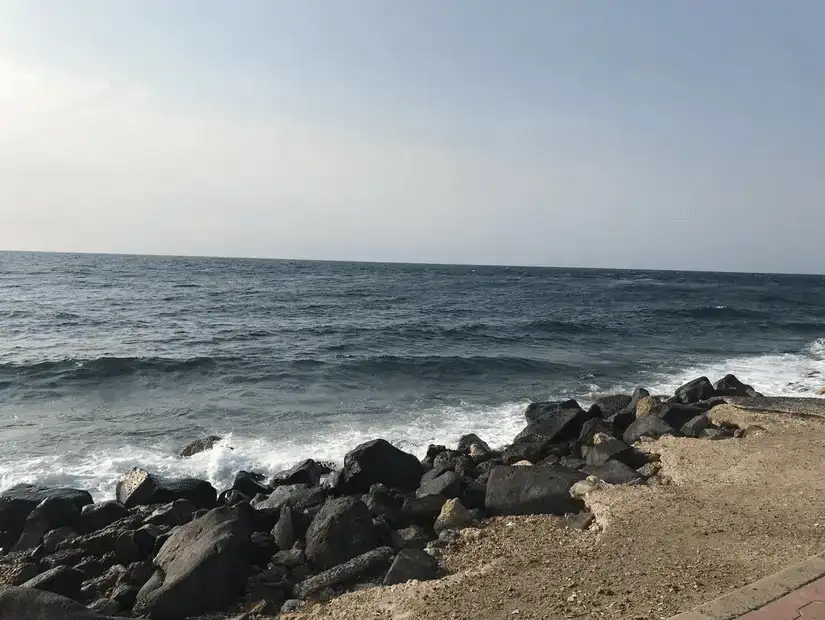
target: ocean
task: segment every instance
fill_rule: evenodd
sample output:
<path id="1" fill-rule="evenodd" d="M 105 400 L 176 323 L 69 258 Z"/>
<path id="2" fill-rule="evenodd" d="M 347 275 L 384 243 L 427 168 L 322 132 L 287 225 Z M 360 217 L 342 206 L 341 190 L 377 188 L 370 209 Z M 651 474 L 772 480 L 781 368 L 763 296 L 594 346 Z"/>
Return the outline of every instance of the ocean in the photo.
<path id="1" fill-rule="evenodd" d="M 812 396 L 825 382 L 825 276 L 311 262 L 269 260 L 15 253 L 0 253 L 0 490 L 20 482 L 73 486 L 91 491 L 97 499 L 112 498 L 118 475 L 137 465 L 164 476 L 200 476 L 225 489 L 240 468 L 272 474 L 304 458 L 337 461 L 360 442 L 380 436 L 421 456 L 429 443 L 449 444 L 466 432 L 476 432 L 493 446 L 508 443 L 524 426 L 523 410 L 530 401 L 575 398 L 585 405 L 604 394 L 629 391 L 638 385 L 663 394 L 692 378 L 706 374 L 713 382 L 729 371 L 768 395 Z M 225 438 L 213 449 L 187 459 L 176 455 L 187 442 L 213 432 Z"/>

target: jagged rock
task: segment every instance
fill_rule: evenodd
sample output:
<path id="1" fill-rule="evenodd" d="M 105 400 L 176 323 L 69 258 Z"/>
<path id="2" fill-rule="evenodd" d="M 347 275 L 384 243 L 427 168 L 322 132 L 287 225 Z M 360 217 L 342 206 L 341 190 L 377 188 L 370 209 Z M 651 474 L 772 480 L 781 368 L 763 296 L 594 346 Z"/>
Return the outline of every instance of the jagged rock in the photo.
<path id="1" fill-rule="evenodd" d="M 304 484 L 296 484 L 276 487 L 267 498 L 259 502 L 252 502 L 256 511 L 271 514 L 275 517 L 279 517 L 282 508 L 286 506 L 298 510 L 323 504 L 327 496 L 327 492 L 320 486 L 311 486 Z"/>
<path id="2" fill-rule="evenodd" d="M 233 506 L 237 504 L 250 501 L 249 497 L 234 489 L 229 489 L 221 493 L 218 498 L 218 505 Z"/>
<path id="3" fill-rule="evenodd" d="M 424 581 L 433 579 L 438 575 L 439 565 L 437 560 L 422 550 L 418 549 L 405 549 L 400 552 L 393 562 L 383 581 L 383 585 L 387 586 L 406 582 L 412 580 Z"/>
<path id="4" fill-rule="evenodd" d="M 127 509 L 137 506 L 173 502 L 179 499 L 189 500 L 197 509 L 211 509 L 216 505 L 217 493 L 210 483 L 199 479 L 161 480 L 143 469 L 135 468 L 122 476 L 116 487 L 116 497 Z"/>
<path id="5" fill-rule="evenodd" d="M 701 409 L 691 406 L 672 403 L 664 403 L 656 415 L 672 427 L 676 429 L 680 428 L 698 415 L 703 413 Z"/>
<path id="6" fill-rule="evenodd" d="M 294 549 L 283 550 L 273 555 L 271 559 L 272 563 L 278 565 L 282 565 L 288 568 L 292 568 L 306 564 L 306 553 L 301 549 Z"/>
<path id="7" fill-rule="evenodd" d="M 367 506 L 360 499 L 351 496 L 328 500 L 313 520 L 306 534 L 306 555 L 311 565 L 321 570 L 326 570 L 379 546 L 379 540 Z"/>
<path id="8" fill-rule="evenodd" d="M 50 568 L 54 568 L 60 566 L 67 566 L 72 567 L 86 557 L 86 552 L 80 549 L 63 549 L 41 559 L 41 564 Z"/>
<path id="9" fill-rule="evenodd" d="M 329 472 L 329 469 L 317 463 L 312 458 L 299 463 L 290 469 L 275 475 L 272 485 L 282 485 L 305 484 L 312 486 L 316 486 L 320 484 L 321 476 Z"/>
<path id="10" fill-rule="evenodd" d="M 654 396 L 647 396 L 640 399 L 637 403 L 635 413 L 637 418 L 640 417 L 650 415 L 656 415 L 662 405 L 662 404 L 659 398 Z"/>
<path id="11" fill-rule="evenodd" d="M 499 459 L 492 459 L 479 464 L 478 463 L 477 470 L 478 475 L 482 475 L 491 471 L 495 468 L 503 464 L 503 461 Z"/>
<path id="12" fill-rule="evenodd" d="M 585 447 L 593 444 L 593 438 L 598 434 L 602 434 L 613 435 L 614 431 L 614 425 L 610 422 L 604 419 L 595 417 L 586 421 L 583 426 L 577 442 Z"/>
<path id="13" fill-rule="evenodd" d="M 102 529 L 123 518 L 129 515 L 128 511 L 121 502 L 112 500 L 96 504 L 91 504 L 84 506 L 81 512 L 79 520 L 78 527 L 84 533 L 90 533 Z"/>
<path id="14" fill-rule="evenodd" d="M 176 529 L 160 550 L 154 561 L 157 570 L 139 592 L 133 609 L 136 615 L 147 615 L 154 620 L 175 620 L 189 616 L 220 610 L 242 593 L 251 568 L 250 557 L 251 516 L 248 505 L 241 504 L 234 507 L 222 507 L 211 510 L 204 516 Z"/>
<path id="15" fill-rule="evenodd" d="M 100 557 L 94 556 L 87 556 L 73 567 L 82 574 L 84 582 L 95 579 L 101 576 L 104 572 L 108 568 L 116 562 L 116 559 L 107 567 Z"/>
<path id="16" fill-rule="evenodd" d="M 383 439 L 377 439 L 360 445 L 345 456 L 341 483 L 344 491 L 350 493 L 366 493 L 373 484 L 382 483 L 405 492 L 413 491 L 418 487 L 423 472 L 421 462 L 413 455 L 402 451 Z"/>
<path id="17" fill-rule="evenodd" d="M 760 397 L 764 396 L 758 392 L 751 386 L 743 383 L 734 375 L 728 374 L 713 386 L 717 395 L 722 396 Z"/>
<path id="18" fill-rule="evenodd" d="M 160 506 L 147 517 L 144 523 L 149 525 L 168 526 L 173 527 L 187 523 L 191 521 L 196 510 L 195 506 L 186 499 L 182 499 Z"/>
<path id="19" fill-rule="evenodd" d="M 632 454 L 633 448 L 622 441 L 611 437 L 605 441 L 600 441 L 594 445 L 587 447 L 585 454 L 585 460 L 587 465 L 600 465 L 612 459 L 621 460 L 626 456 Z"/>
<path id="20" fill-rule="evenodd" d="M 65 566 L 58 566 L 44 572 L 22 584 L 22 587 L 41 590 L 64 596 L 71 599 L 78 600 L 80 596 L 80 590 L 83 580 L 83 575 L 78 571 L 72 568 Z"/>
<path id="21" fill-rule="evenodd" d="M 598 407 L 603 418 L 608 418 L 629 406 L 633 400 L 632 396 L 622 394 L 612 395 L 599 398 L 594 404 Z"/>
<path id="22" fill-rule="evenodd" d="M 625 443 L 631 445 L 643 437 L 659 438 L 665 435 L 678 435 L 677 431 L 663 420 L 655 415 L 643 415 L 635 420 L 626 430 L 623 437 Z"/>
<path id="23" fill-rule="evenodd" d="M 713 386 L 707 377 L 701 377 L 691 381 L 677 389 L 674 396 L 674 402 L 687 405 L 716 396 L 716 392 Z"/>
<path id="24" fill-rule="evenodd" d="M 103 574 L 96 578 L 84 581 L 81 591 L 83 600 L 89 600 L 97 598 L 105 598 L 114 589 L 120 578 L 126 569 L 123 565 L 115 564 L 107 569 Z"/>
<path id="25" fill-rule="evenodd" d="M 46 533 L 57 528 L 74 526 L 78 519 L 80 512 L 72 498 L 62 497 L 49 497 L 35 507 L 26 519 L 22 532 L 14 548 L 16 550 L 30 549 L 40 545 Z"/>
<path id="26" fill-rule="evenodd" d="M 435 535 L 433 531 L 419 525 L 411 525 L 409 527 L 393 531 L 391 535 L 392 544 L 397 549 L 423 549 L 429 541 L 434 539 Z"/>
<path id="27" fill-rule="evenodd" d="M 0 548 L 9 549 L 16 543 L 22 532 L 27 519 L 32 511 L 46 499 L 59 499 L 69 501 L 79 512 L 85 505 L 94 503 L 89 492 L 66 488 L 59 488 L 41 487 L 29 484 L 20 484 L 10 488 L 0 494 Z"/>
<path id="28" fill-rule="evenodd" d="M 122 610 L 120 604 L 113 600 L 108 598 L 101 598 L 94 601 L 88 605 L 88 609 L 94 612 L 105 615 L 117 616 Z"/>
<path id="29" fill-rule="evenodd" d="M 508 467 L 504 466 L 494 469 L 488 482 L 485 503 L 487 512 L 490 516 L 537 514 L 564 514 L 570 512 L 578 512 L 583 506 L 581 502 L 571 497 L 569 493 L 570 488 L 575 482 L 585 479 L 585 475 L 576 470 L 555 466 L 526 468 L 522 467 Z"/>
<path id="30" fill-rule="evenodd" d="M 558 465 L 565 468 L 578 470 L 585 466 L 586 463 L 584 459 L 568 456 L 559 458 Z"/>
<path id="31" fill-rule="evenodd" d="M 709 427 L 710 421 L 707 415 L 703 413 L 696 416 L 681 426 L 680 432 L 688 437 L 698 438 L 703 430 Z"/>
<path id="32" fill-rule="evenodd" d="M 531 435 L 514 441 L 511 445 L 505 448 L 502 454 L 502 459 L 504 464 L 509 465 L 524 460 L 536 463 L 550 456 L 562 457 L 571 455 L 571 442 L 564 442 L 558 443 L 553 439 L 549 439 L 538 436 Z"/>
<path id="33" fill-rule="evenodd" d="M 180 453 L 180 457 L 189 457 L 195 454 L 209 450 L 213 448 L 215 444 L 221 441 L 221 437 L 214 435 L 209 435 L 209 436 L 195 440 L 183 448 Z"/>
<path id="34" fill-rule="evenodd" d="M 639 481 L 641 478 L 636 471 L 618 460 L 610 460 L 602 464 L 585 466 L 583 470 L 587 474 L 598 478 L 609 484 L 627 484 Z"/>
<path id="35" fill-rule="evenodd" d="M 525 413 L 525 417 L 529 420 L 528 424 L 522 432 L 515 438 L 514 442 L 533 436 L 558 443 L 576 440 L 579 436 L 585 422 L 593 417 L 593 414 L 585 411 L 579 407 L 577 401 L 568 401 L 564 403 L 534 403 L 530 405 Z"/>
<path id="36" fill-rule="evenodd" d="M 163 535 L 168 534 L 170 527 L 162 526 L 151 524 L 147 524 L 135 530 L 133 538 L 139 557 L 146 558 L 153 554 L 154 551 L 160 547 L 156 543 Z"/>
<path id="37" fill-rule="evenodd" d="M 67 540 L 73 539 L 79 536 L 78 532 L 73 527 L 62 527 L 49 531 L 43 538 L 42 544 L 43 550 L 47 553 L 52 553 L 57 550 L 57 545 Z"/>
<path id="38" fill-rule="evenodd" d="M 459 440 L 457 448 L 457 451 L 469 456 L 470 456 L 470 450 L 473 445 L 477 445 L 481 452 L 488 454 L 492 453 L 490 446 L 474 433 L 470 433 L 462 436 Z"/>
<path id="39" fill-rule="evenodd" d="M 416 492 L 416 497 L 423 497 L 429 495 L 441 495 L 449 499 L 459 497 L 461 493 L 463 484 L 463 477 L 452 471 L 447 471 L 437 477 L 424 483 Z"/>
<path id="40" fill-rule="evenodd" d="M 253 498 L 259 494 L 267 495 L 272 492 L 273 488 L 262 483 L 264 476 L 260 474 L 245 471 L 241 471 L 236 474 L 231 490 L 239 491 L 249 498 Z"/>
<path id="41" fill-rule="evenodd" d="M 135 586 L 125 584 L 117 586 L 111 595 L 111 599 L 115 601 L 124 609 L 131 609 L 134 604 L 140 589 Z"/>
<path id="42" fill-rule="evenodd" d="M 430 495 L 418 498 L 412 498 L 405 500 L 402 509 L 402 514 L 413 523 L 431 527 L 437 517 L 440 513 L 443 506 L 447 499 L 443 496 L 435 495 Z"/>
<path id="43" fill-rule="evenodd" d="M 352 582 L 366 573 L 386 567 L 395 553 L 391 547 L 379 547 L 351 559 L 304 581 L 295 586 L 294 591 L 295 595 L 302 599 L 306 598 L 326 588 Z"/>
<path id="44" fill-rule="evenodd" d="M 47 591 L 22 587 L 0 588 L 0 618 L 11 620 L 116 620 L 111 617 L 101 615 L 70 599 Z"/>
<path id="45" fill-rule="evenodd" d="M 289 613 L 298 611 L 304 604 L 304 602 L 300 600 L 296 599 L 292 599 L 285 601 L 281 608 L 281 613 Z"/>
<path id="46" fill-rule="evenodd" d="M 435 532 L 439 533 L 445 530 L 460 529 L 472 523 L 473 519 L 467 510 L 458 499 L 448 499 L 445 503 L 440 513 L 435 522 L 434 527 Z"/>
<path id="47" fill-rule="evenodd" d="M 251 535 L 251 546 L 250 557 L 254 565 L 259 566 L 266 566 L 273 555 L 279 551 L 279 547 L 275 542 L 274 538 L 270 533 L 260 532 L 253 532 Z"/>
<path id="48" fill-rule="evenodd" d="M 271 531 L 274 540 L 279 549 L 283 550 L 292 548 L 297 538 L 296 536 L 293 511 L 289 506 L 282 506 L 278 521 Z"/>
<path id="49" fill-rule="evenodd" d="M 486 449 L 482 446 L 474 443 L 469 446 L 468 455 L 477 465 L 486 461 L 494 457 L 495 452 Z"/>
<path id="50" fill-rule="evenodd" d="M 8 564 L 0 563 L 0 585 L 18 586 L 35 577 L 40 573 L 39 569 L 36 563 L 32 562 L 18 562 Z"/>
<path id="51" fill-rule="evenodd" d="M 57 545 L 58 550 L 73 549 L 83 550 L 87 555 L 100 556 L 110 552 L 114 552 L 118 560 L 125 565 L 140 559 L 140 554 L 135 541 L 135 532 L 131 530 L 121 530 L 113 525 L 106 529 L 63 542 Z"/>
<path id="52" fill-rule="evenodd" d="M 463 489 L 459 498 L 462 504 L 469 509 L 483 509 L 485 505 L 486 495 L 486 484 L 473 480 L 469 478 L 465 478 L 463 482 Z"/>
<path id="53" fill-rule="evenodd" d="M 127 565 L 116 581 L 116 586 L 124 585 L 137 586 L 143 586 L 152 576 L 154 572 L 154 568 L 151 562 L 145 561 L 140 561 Z"/>

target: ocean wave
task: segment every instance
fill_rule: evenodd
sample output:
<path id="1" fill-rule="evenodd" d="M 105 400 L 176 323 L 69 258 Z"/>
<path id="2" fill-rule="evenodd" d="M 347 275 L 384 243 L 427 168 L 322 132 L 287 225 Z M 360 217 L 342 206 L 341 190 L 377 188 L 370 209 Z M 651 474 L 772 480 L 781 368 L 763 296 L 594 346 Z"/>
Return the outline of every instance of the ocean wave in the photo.
<path id="1" fill-rule="evenodd" d="M 222 361 L 236 361 L 232 358 L 195 357 L 186 359 L 176 359 L 156 357 L 99 357 L 91 359 L 67 359 L 26 363 L 10 363 L 0 364 L 0 378 L 7 380 L 26 378 L 36 380 L 50 379 L 63 381 L 108 379 L 139 374 L 156 373 L 160 374 L 210 370 Z"/>
<path id="2" fill-rule="evenodd" d="M 722 320 L 740 318 L 749 319 L 763 318 L 768 319 L 772 318 L 761 311 L 741 308 L 736 308 L 725 305 L 717 304 L 690 308 L 666 309 L 657 311 L 656 314 L 679 318 L 688 318 L 700 320 Z"/>

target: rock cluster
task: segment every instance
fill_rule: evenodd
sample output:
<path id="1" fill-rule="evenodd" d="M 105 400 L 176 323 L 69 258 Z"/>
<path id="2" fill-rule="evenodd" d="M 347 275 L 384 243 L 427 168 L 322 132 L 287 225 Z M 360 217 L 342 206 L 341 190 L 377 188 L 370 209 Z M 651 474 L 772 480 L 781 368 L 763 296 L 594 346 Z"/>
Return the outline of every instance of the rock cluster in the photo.
<path id="1" fill-rule="evenodd" d="M 575 401 L 532 403 L 525 412 L 526 426 L 506 448 L 494 450 L 474 433 L 461 437 L 456 448 L 430 446 L 423 461 L 380 438 L 363 444 L 348 453 L 340 471 L 309 459 L 267 481 L 258 474 L 239 471 L 232 486 L 219 494 L 208 482 L 196 479 L 164 480 L 140 468 L 124 473 L 115 490 L 116 500 L 95 504 L 87 491 L 20 485 L 0 493 L 0 617 L 87 620 L 128 616 L 175 620 L 220 611 L 251 611 L 270 614 L 299 607 L 301 600 L 323 600 L 349 589 L 433 579 L 441 574 L 439 547 L 456 539 L 456 531 L 492 516 L 542 514 L 566 516 L 572 527 L 587 528 L 592 521 L 583 500 L 587 493 L 608 484 L 651 484 L 658 480 L 660 465 L 636 443 L 666 435 L 718 439 L 739 436 L 739 429 L 713 426 L 706 412 L 727 396 L 759 396 L 753 389 L 729 375 L 714 385 L 704 376 L 679 388 L 672 398 L 655 397 L 644 390 L 601 398 L 586 411 Z M 215 442 L 211 436 L 186 452 Z"/>

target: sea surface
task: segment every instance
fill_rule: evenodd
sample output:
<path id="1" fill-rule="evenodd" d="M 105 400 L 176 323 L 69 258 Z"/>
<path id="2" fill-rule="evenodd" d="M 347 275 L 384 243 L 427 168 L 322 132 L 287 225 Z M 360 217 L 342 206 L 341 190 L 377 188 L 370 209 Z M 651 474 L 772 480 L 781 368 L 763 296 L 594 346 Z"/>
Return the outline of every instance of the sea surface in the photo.
<path id="1" fill-rule="evenodd" d="M 240 468 L 272 473 L 308 457 L 340 462 L 347 451 L 363 441 L 381 436 L 421 456 L 429 443 L 452 443 L 465 432 L 476 432 L 493 445 L 507 444 L 524 426 L 523 409 L 532 400 L 575 397 L 585 404 L 602 395 L 642 387 L 666 393 L 702 374 L 714 381 L 730 371 L 766 394 L 812 396 L 825 382 L 825 276 L 307 262 L 263 260 L 0 253 L 0 490 L 19 482 L 70 485 L 90 490 L 97 498 L 111 498 L 118 475 L 136 465 L 165 476 L 202 476 L 224 489 Z M 214 449 L 187 459 L 175 456 L 183 445 L 210 432 L 225 437 Z"/>

